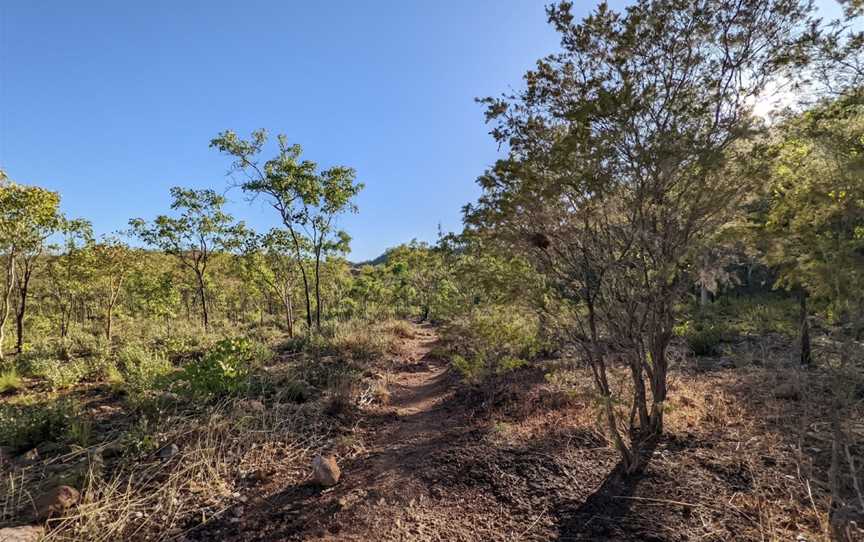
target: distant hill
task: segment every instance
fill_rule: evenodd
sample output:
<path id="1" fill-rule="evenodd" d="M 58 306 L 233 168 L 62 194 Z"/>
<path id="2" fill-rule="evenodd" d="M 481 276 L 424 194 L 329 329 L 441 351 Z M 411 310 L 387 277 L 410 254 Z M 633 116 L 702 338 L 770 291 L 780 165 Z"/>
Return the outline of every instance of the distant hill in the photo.
<path id="1" fill-rule="evenodd" d="M 387 263 L 389 257 L 387 252 L 385 252 L 373 259 L 359 262 L 352 262 L 352 266 L 357 267 L 362 267 L 366 265 L 374 266 Z"/>

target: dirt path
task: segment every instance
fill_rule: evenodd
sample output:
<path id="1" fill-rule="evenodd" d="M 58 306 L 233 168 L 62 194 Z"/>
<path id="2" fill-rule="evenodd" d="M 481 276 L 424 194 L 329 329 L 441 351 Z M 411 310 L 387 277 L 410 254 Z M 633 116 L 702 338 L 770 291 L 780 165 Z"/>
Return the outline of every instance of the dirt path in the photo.
<path id="1" fill-rule="evenodd" d="M 363 435 L 365 451 L 355 458 L 339 460 L 343 475 L 339 485 L 329 489 L 323 489 L 308 482 L 288 487 L 266 497 L 266 512 L 247 516 L 228 538 L 234 540 L 439 540 L 435 532 L 443 530 L 408 516 L 417 511 L 429 509 L 429 499 L 442 492 L 430 487 L 428 467 L 430 457 L 473 431 L 467 413 L 454 403 L 454 379 L 445 361 L 435 358 L 431 353 L 438 339 L 434 329 L 427 325 L 416 325 L 412 336 L 401 339 L 400 354 L 386 375 L 389 398 L 385 405 L 364 409 L 353 422 Z M 225 534 L 224 528 L 231 525 L 220 525 L 217 532 Z M 448 512 L 444 511 L 439 519 L 446 522 Z"/>

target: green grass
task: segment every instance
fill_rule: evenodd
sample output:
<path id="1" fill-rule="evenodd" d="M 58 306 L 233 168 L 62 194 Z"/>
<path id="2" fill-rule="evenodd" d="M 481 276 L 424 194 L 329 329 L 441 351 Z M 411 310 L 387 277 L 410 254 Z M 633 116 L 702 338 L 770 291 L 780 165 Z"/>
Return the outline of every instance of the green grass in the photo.
<path id="1" fill-rule="evenodd" d="M 22 387 L 22 381 L 15 368 L 0 372 L 0 394 L 4 394 L 8 392 L 16 391 Z"/>

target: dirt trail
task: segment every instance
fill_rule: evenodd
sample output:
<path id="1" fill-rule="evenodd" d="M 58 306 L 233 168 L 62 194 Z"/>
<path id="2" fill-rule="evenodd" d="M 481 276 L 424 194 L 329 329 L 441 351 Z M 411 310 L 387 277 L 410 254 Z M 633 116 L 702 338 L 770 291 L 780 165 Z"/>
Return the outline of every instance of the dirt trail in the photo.
<path id="1" fill-rule="evenodd" d="M 386 405 L 364 410 L 354 422 L 364 435 L 365 451 L 360 456 L 339 462 L 344 474 L 338 486 L 326 490 L 308 483 L 285 488 L 266 498 L 268 511 L 251 524 L 247 522 L 229 539 L 244 540 L 438 540 L 434 533 L 442 528 L 424 527 L 406 516 L 414 507 L 429 508 L 429 497 L 441 493 L 430 488 L 428 468 L 431 456 L 472 432 L 469 417 L 453 400 L 453 378 L 446 361 L 435 358 L 431 353 L 438 339 L 434 329 L 427 325 L 416 325 L 412 336 L 401 339 L 400 354 L 386 375 L 389 395 Z M 448 511 L 439 518 L 446 521 Z"/>

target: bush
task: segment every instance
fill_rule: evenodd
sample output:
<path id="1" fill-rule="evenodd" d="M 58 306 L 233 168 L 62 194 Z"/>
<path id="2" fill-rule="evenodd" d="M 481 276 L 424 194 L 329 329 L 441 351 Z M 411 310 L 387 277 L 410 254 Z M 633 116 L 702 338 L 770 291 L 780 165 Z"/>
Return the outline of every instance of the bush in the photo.
<path id="1" fill-rule="evenodd" d="M 492 374 L 503 373 L 523 365 L 525 360 L 535 357 L 540 350 L 537 319 L 523 314 L 511 307 L 490 307 L 488 308 L 476 308 L 466 315 L 456 319 L 443 328 L 443 338 L 451 355 L 454 367 L 470 380 L 480 380 Z"/>
<path id="2" fill-rule="evenodd" d="M 268 354 L 268 350 L 259 343 L 255 343 L 246 339 L 238 339 L 227 339 L 219 342 L 199 360 L 188 364 L 184 369 L 180 379 L 187 383 L 189 392 L 194 396 L 199 397 L 210 398 L 238 393 L 247 387 L 249 374 L 256 363 L 264 360 Z"/>
<path id="3" fill-rule="evenodd" d="M 20 376 L 15 368 L 11 368 L 0 372 L 0 394 L 4 394 L 8 392 L 13 392 L 21 388 L 22 384 Z"/>
<path id="4" fill-rule="evenodd" d="M 368 362 L 384 356 L 394 348 L 395 340 L 393 333 L 374 325 L 367 321 L 356 319 L 347 321 L 332 321 L 327 323 L 318 334 L 313 335 L 308 339 L 307 350 L 316 359 L 329 355 L 349 360 Z"/>
<path id="5" fill-rule="evenodd" d="M 85 361 L 73 359 L 66 361 L 54 359 L 38 359 L 33 362 L 30 367 L 33 375 L 44 378 L 53 390 L 68 389 L 82 381 L 87 375 L 89 371 Z"/>
<path id="6" fill-rule="evenodd" d="M 173 365 L 160 352 L 152 352 L 139 345 L 127 345 L 118 353 L 118 367 L 120 375 L 130 391 L 139 394 L 153 389 L 164 383 L 167 377 L 173 370 Z"/>
<path id="7" fill-rule="evenodd" d="M 70 434 L 70 429 L 76 426 L 72 423 L 77 420 L 78 428 L 82 427 L 80 405 L 69 400 L 61 400 L 43 404 L 10 404 L 0 403 L 0 445 L 10 447 L 17 451 L 27 450 L 47 441 L 57 441 L 78 440 L 81 434 L 75 434 L 76 428 Z"/>

